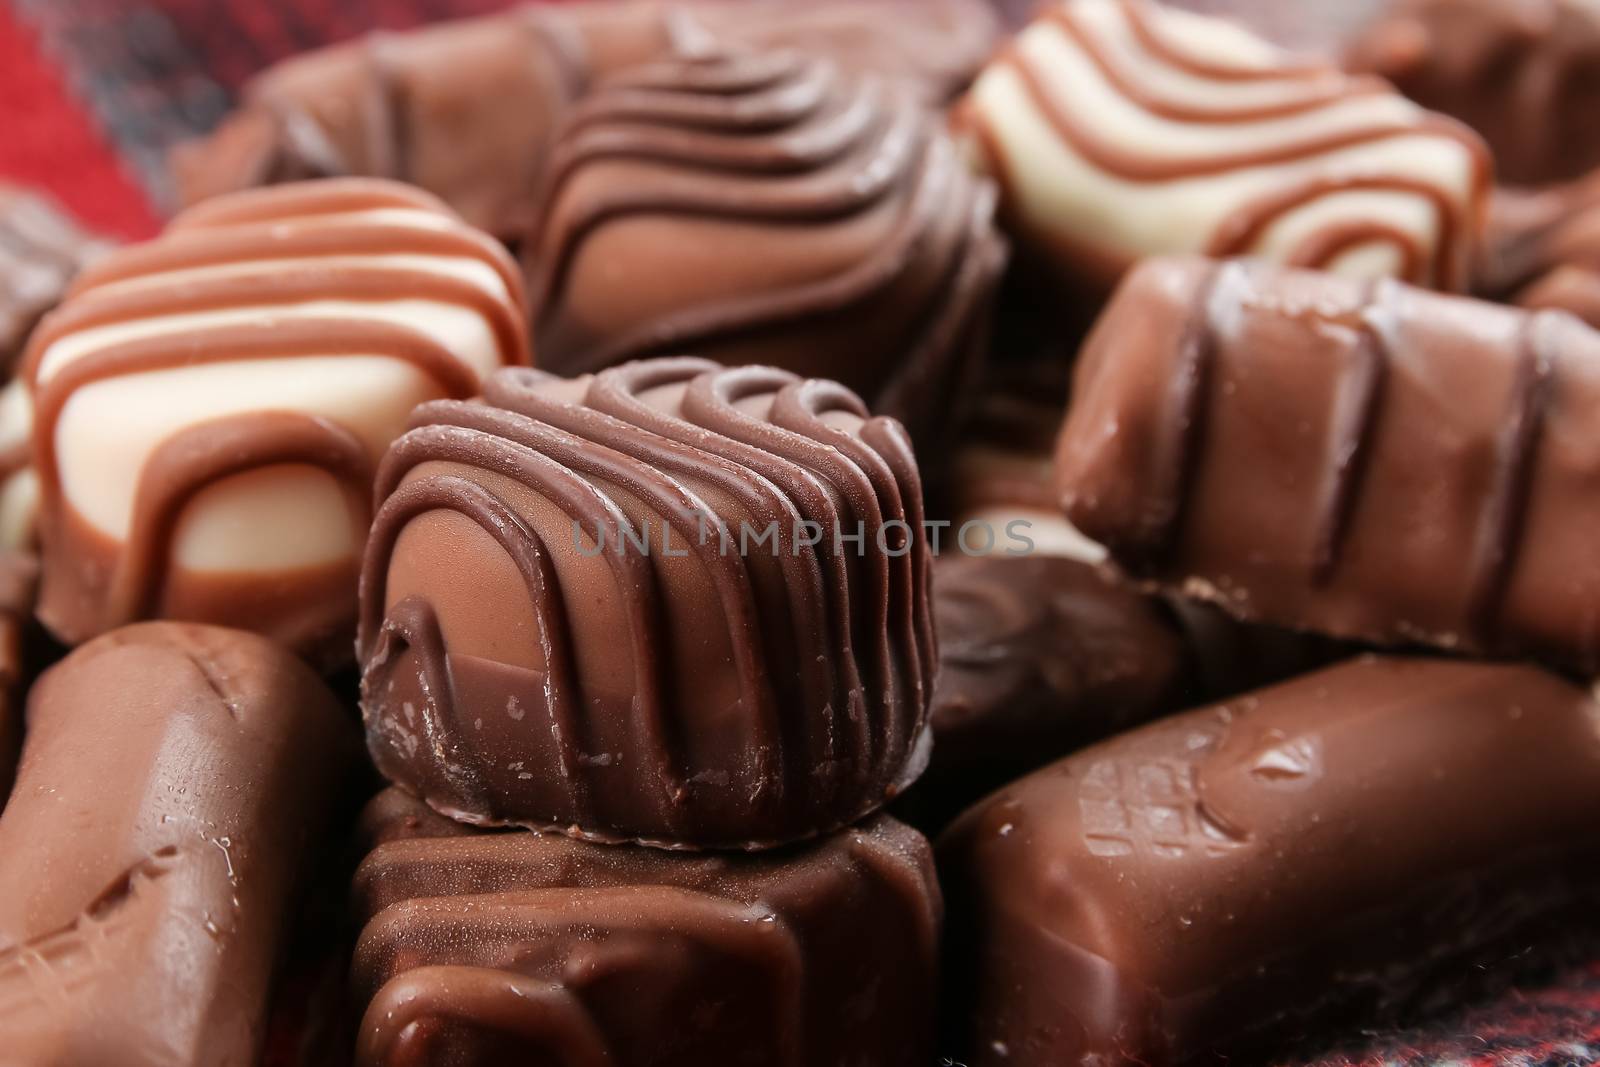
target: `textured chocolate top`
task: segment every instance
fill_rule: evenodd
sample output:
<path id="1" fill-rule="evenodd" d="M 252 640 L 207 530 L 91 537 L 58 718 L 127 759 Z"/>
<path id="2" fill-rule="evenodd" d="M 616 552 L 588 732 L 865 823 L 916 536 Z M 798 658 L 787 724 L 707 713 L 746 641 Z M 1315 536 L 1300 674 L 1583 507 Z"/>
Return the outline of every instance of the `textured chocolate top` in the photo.
<path id="1" fill-rule="evenodd" d="M 918 473 L 901 426 L 874 416 L 844 387 L 769 368 L 725 368 L 702 359 L 644 360 L 570 382 L 536 371 L 506 371 L 488 380 L 485 403 L 425 404 L 387 456 L 376 483 L 380 501 L 362 580 L 361 658 L 369 745 L 381 771 L 440 810 L 474 822 L 570 827 L 592 836 L 704 847 L 769 845 L 843 826 L 874 810 L 921 769 L 935 652 L 927 595 L 927 552 Z"/>
<path id="2" fill-rule="evenodd" d="M 1428 978 L 1458 980 L 1468 952 L 1513 933 L 1520 923 L 1583 892 L 1592 900 L 1600 833 L 1600 708 L 1588 692 L 1532 667 L 1365 657 L 1244 698 L 1160 721 L 1085 750 L 1000 791 L 964 816 L 939 842 L 940 872 L 950 897 L 952 1002 L 973 1012 L 961 1058 L 974 1065 L 1084 1063 L 1167 1065 L 1236 1045 L 1246 1031 L 1278 1028 L 1340 1002 L 1390 1008 Z"/>
<path id="3" fill-rule="evenodd" d="M 1390 80 L 1412 100 L 1467 122 L 1488 141 L 1502 179 L 1524 185 L 1574 179 L 1600 164 L 1600 109 L 1595 106 L 1600 87 L 1600 8 L 1588 0 L 1398 0 L 1372 22 L 1351 45 L 1344 60 L 1351 70 L 1374 72 Z"/>
<path id="4" fill-rule="evenodd" d="M 635 64 L 701 53 L 716 46 L 785 47 L 824 53 L 848 68 L 902 79 L 923 100 L 942 103 L 965 86 L 996 40 L 997 22 L 981 0 L 839 0 L 782 6 L 760 3 L 639 3 L 528 4 L 500 14 L 443 23 L 404 33 L 380 33 L 289 59 L 263 73 L 246 90 L 246 104 L 208 140 L 180 152 L 174 166 L 187 202 L 249 186 L 321 176 L 370 175 L 413 182 L 440 195 L 471 222 L 507 238 L 520 236 L 532 220 L 533 199 L 559 121 L 594 84 Z"/>
<path id="5" fill-rule="evenodd" d="M 352 728 L 334 698 L 306 667 L 263 638 L 214 628 L 157 622 L 121 629 L 79 649 L 41 678 L 30 695 L 27 738 L 15 792 L 0 818 L 0 1026 L 7 1061 L 30 1064 L 227 1065 L 257 1062 L 271 983 L 298 883 L 334 799 L 337 782 L 357 754 Z"/>
<path id="6" fill-rule="evenodd" d="M 179 216 L 160 239 L 111 253 L 80 276 L 67 300 L 34 334 L 24 370 L 37 413 L 33 444 L 42 490 L 43 585 L 40 618 L 69 643 L 136 619 L 157 616 L 225 622 L 266 633 L 328 662 L 349 659 L 358 553 L 369 519 L 372 469 L 414 404 L 440 396 L 471 396 L 491 369 L 527 360 L 519 277 L 505 252 L 491 238 L 464 225 L 432 196 L 394 183 L 349 179 L 255 191 L 210 201 Z"/>
<path id="7" fill-rule="evenodd" d="M 1600 437 L 1592 412 L 1600 401 L 1600 336 L 1564 314 L 1528 312 L 1383 282 L 1372 284 L 1257 265 L 1171 259 L 1147 262 L 1125 281 L 1079 358 L 1075 399 L 1057 446 L 1057 483 L 1068 518 L 1132 573 L 1211 600 L 1238 616 L 1382 643 L 1421 641 L 1474 653 L 1530 652 L 1586 669 L 1600 664 L 1600 563 L 1588 531 L 1600 518 L 1600 484 L 1593 461 Z"/>
<path id="8" fill-rule="evenodd" d="M 1222 257 L 1250 255 L 1362 277 L 1389 275 L 1444 289 L 1464 289 L 1488 189 L 1491 163 L 1481 141 L 1459 124 L 1416 107 L 1378 79 L 1348 76 L 1329 63 L 1283 52 L 1230 23 L 1139 0 L 1063 0 L 1043 6 L 1034 21 L 988 66 L 962 103 L 956 119 L 986 169 L 1001 182 L 1003 209 L 1015 233 L 1073 282 L 1108 289 L 1126 267 L 1143 256 L 1183 251 Z"/>
<path id="9" fill-rule="evenodd" d="M 1003 260 L 1003 246 L 992 230 L 993 190 L 967 172 L 936 122 L 902 85 L 841 75 L 833 63 L 792 52 L 740 53 L 636 68 L 612 80 L 576 109 L 554 151 L 538 225 L 525 245 L 538 365 L 561 374 L 584 373 L 641 357 L 691 352 L 729 364 L 763 363 L 842 382 L 869 399 L 875 411 L 902 419 L 917 441 L 945 432 L 983 348 L 990 296 Z"/>
<path id="10" fill-rule="evenodd" d="M 526 832 L 435 837 L 437 817 L 391 790 L 362 821 L 379 843 L 355 874 L 355 907 L 365 925 L 354 955 L 354 986 L 365 1007 L 356 1061 L 364 1067 L 442 1062 L 475 1067 L 534 1061 L 636 1067 L 698 1067 L 706 1063 L 795 1067 L 844 1063 L 921 1067 L 932 1061 L 931 1034 L 941 905 L 927 842 L 913 830 L 883 815 L 802 848 L 758 855 L 687 855 L 629 846 L 603 846 Z"/>
<path id="11" fill-rule="evenodd" d="M 13 780 L 22 733 L 22 695 L 28 679 L 24 637 L 32 618 L 37 584 L 37 563 L 33 558 L 19 552 L 0 549 L 0 812 L 4 809 Z"/>

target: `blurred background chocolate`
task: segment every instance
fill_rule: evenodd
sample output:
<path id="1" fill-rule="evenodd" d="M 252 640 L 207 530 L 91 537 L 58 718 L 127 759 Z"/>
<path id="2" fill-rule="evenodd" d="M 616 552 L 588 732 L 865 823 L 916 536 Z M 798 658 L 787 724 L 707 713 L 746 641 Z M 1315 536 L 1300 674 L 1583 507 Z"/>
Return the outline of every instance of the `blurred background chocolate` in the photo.
<path id="1" fill-rule="evenodd" d="M 327 665 L 349 661 L 359 558 L 370 516 L 372 470 L 416 403 L 440 396 L 471 396 L 493 368 L 527 361 L 520 278 L 502 247 L 464 224 L 429 194 L 393 183 L 347 179 L 253 191 L 211 201 L 178 217 L 159 240 L 122 249 L 93 264 L 34 335 L 23 374 L 38 414 L 32 443 L 42 491 L 43 577 L 39 617 L 69 644 L 136 619 L 162 617 L 231 624 L 268 634 Z"/>
<path id="2" fill-rule="evenodd" d="M 1600 865 L 1600 709 L 1588 691 L 1528 666 L 1366 657 L 1255 694 L 1167 719 L 1089 748 L 1000 791 L 969 812 L 939 842 L 940 870 L 949 899 L 949 1003 L 963 1018 L 957 1056 L 975 1066 L 1074 1063 L 1165 1065 L 1224 1057 L 1358 1004 L 1367 1023 L 1390 1016 L 1472 965 L 1524 949 L 1519 934 L 1549 914 L 1592 914 Z"/>
<path id="3" fill-rule="evenodd" d="M 28 466 L 32 413 L 25 387 L 14 378 L 17 362 L 31 332 L 42 315 L 56 305 L 79 270 L 109 249 L 109 245 L 86 233 L 41 194 L 0 181 L 0 550 L 31 547 L 34 540 L 38 491 L 37 480 Z"/>
<path id="4" fill-rule="evenodd" d="M 1569 312 L 1600 329 L 1600 170 L 1578 181 L 1536 190 L 1505 188 L 1497 190 L 1492 204 L 1486 249 L 1487 260 L 1480 287 L 1486 295 L 1532 309 L 1551 309 Z"/>
<path id="5" fill-rule="evenodd" d="M 437 815 L 393 792 L 377 799 L 386 811 L 363 820 L 380 841 L 355 875 L 354 906 L 364 926 L 355 954 L 353 984 L 365 1008 L 356 1060 L 362 1067 L 430 1063 L 475 1067 L 531 1062 L 651 1067 L 859 1064 L 875 1067 L 923 1067 L 933 1061 L 932 1033 L 941 902 L 926 839 L 884 815 L 797 849 L 753 855 L 682 854 L 633 846 L 604 846 L 528 832 L 433 836 Z"/>
<path id="6" fill-rule="evenodd" d="M 1375 18 L 1350 45 L 1344 61 L 1349 69 L 1379 74 L 1423 106 L 1457 117 L 1481 133 L 1493 151 L 1501 178 L 1515 184 L 1539 184 L 1576 178 L 1600 164 L 1600 9 L 1589 0 L 1398 0 Z"/>
<path id="7" fill-rule="evenodd" d="M 73 653 L 41 678 L 30 694 L 27 737 L 15 790 L 0 819 L 0 1024 L 6 1061 L 22 1064 L 255 1064 L 261 1051 L 269 996 L 298 887 L 332 811 L 339 783 L 358 753 L 355 732 L 336 700 L 305 666 L 265 639 L 231 630 L 150 622 L 107 634 Z"/>
<path id="8" fill-rule="evenodd" d="M 243 106 L 207 140 L 179 151 L 173 163 L 186 203 L 239 188 L 312 177 L 367 175 L 409 181 L 438 194 L 469 221 L 507 239 L 520 237 L 533 220 L 534 196 L 557 128 L 579 99 L 604 79 L 636 64 L 696 56 L 716 48 L 794 49 L 826 55 L 849 70 L 890 76 L 927 104 L 943 103 L 966 85 L 997 40 L 997 22 L 982 0 L 839 0 L 778 7 L 775 3 L 665 3 L 648 0 L 528 5 L 495 15 L 445 23 L 404 33 L 382 33 L 290 58 L 256 77 L 245 89 Z"/>
<path id="9" fill-rule="evenodd" d="M 927 758 L 926 716 L 935 658 L 922 521 L 920 482 L 904 431 L 840 386 L 766 367 L 727 368 L 699 358 L 644 360 L 573 381 L 536 371 L 505 371 L 487 381 L 484 402 L 424 404 L 386 459 L 377 479 L 378 511 L 363 573 L 360 647 L 369 749 L 383 774 L 442 812 L 469 822 L 564 829 L 592 837 L 698 847 L 761 847 L 819 834 L 853 822 L 881 806 L 919 774 Z"/>
<path id="10" fill-rule="evenodd" d="M 1600 568 L 1587 531 L 1600 517 L 1593 458 L 1600 444 L 1592 413 L 1600 399 L 1600 335 L 1566 315 L 1530 312 L 1385 282 L 1369 283 L 1263 265 L 1162 258 L 1136 268 L 1114 298 L 1079 359 L 1075 398 L 1057 446 L 1057 483 L 1068 518 L 1132 575 L 1213 602 L 1238 617 L 1380 643 L 1420 643 L 1475 654 L 1530 653 L 1585 671 L 1600 663 Z"/>
<path id="11" fill-rule="evenodd" d="M 13 780 L 22 736 L 23 720 L 23 697 L 29 670 L 27 637 L 35 602 L 37 585 L 37 562 L 30 555 L 0 548 L 0 813 L 4 810 Z"/>
<path id="12" fill-rule="evenodd" d="M 1285 53 L 1232 23 L 1138 0 L 1067 0 L 1049 5 L 988 66 L 959 106 L 955 121 L 977 160 L 1000 184 L 1002 216 L 1021 244 L 1077 293 L 1103 295 L 1139 257 L 1176 252 L 1258 257 L 1360 277 L 1394 276 L 1445 290 L 1465 288 L 1490 181 L 1490 159 L 1480 140 L 1458 123 L 1423 110 L 1374 79 L 1348 76 L 1330 62 Z"/>
<path id="13" fill-rule="evenodd" d="M 789 52 L 727 54 L 636 68 L 607 82 L 575 110 L 554 150 L 538 223 L 525 246 L 536 364 L 563 376 L 589 372 L 637 358 L 690 352 L 731 365 L 757 362 L 842 382 L 870 401 L 874 411 L 901 419 L 921 447 L 948 436 L 985 349 L 992 291 L 1004 261 L 1003 244 L 992 228 L 993 189 L 969 174 L 939 124 L 904 87 L 879 78 L 850 76 L 830 61 Z"/>

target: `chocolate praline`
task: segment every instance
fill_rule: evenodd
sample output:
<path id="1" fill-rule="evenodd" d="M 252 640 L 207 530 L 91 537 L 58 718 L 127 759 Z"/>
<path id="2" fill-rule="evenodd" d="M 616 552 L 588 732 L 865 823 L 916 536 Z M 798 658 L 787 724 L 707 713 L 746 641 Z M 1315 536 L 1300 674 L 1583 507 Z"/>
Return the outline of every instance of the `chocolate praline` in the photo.
<path id="1" fill-rule="evenodd" d="M 949 434 L 986 344 L 991 295 L 1005 256 L 993 226 L 994 190 L 965 167 L 939 124 L 902 85 L 879 77 L 848 75 L 825 59 L 796 52 L 736 52 L 637 68 L 606 83 L 574 111 L 554 151 L 537 222 L 525 247 L 537 364 L 559 374 L 590 372 L 637 358 L 689 352 L 731 365 L 757 362 L 843 383 L 867 400 L 875 412 L 900 419 L 927 454 Z"/>
<path id="2" fill-rule="evenodd" d="M 642 840 L 671 847 L 765 847 L 826 832 L 868 815 L 910 782 L 927 762 L 926 718 L 935 661 L 919 474 L 903 429 L 839 385 L 764 367 L 727 368 L 699 358 L 644 360 L 573 381 L 536 371 L 504 372 L 489 379 L 482 402 L 425 404 L 385 459 L 376 481 L 380 505 L 364 562 L 360 648 L 369 747 L 382 773 L 446 814 L 471 822 L 562 829 L 599 840 Z"/>

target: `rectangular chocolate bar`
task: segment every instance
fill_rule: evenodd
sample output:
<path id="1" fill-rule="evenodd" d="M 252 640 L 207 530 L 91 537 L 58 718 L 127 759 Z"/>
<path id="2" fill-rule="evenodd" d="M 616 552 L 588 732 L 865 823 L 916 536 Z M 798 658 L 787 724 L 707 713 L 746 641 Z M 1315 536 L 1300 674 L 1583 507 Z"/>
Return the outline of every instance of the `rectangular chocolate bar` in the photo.
<path id="1" fill-rule="evenodd" d="M 1600 706 L 1590 692 L 1530 666 L 1367 656 L 1237 699 L 1160 721 L 1093 746 L 1005 788 L 966 813 L 939 842 L 940 870 L 950 897 L 951 1003 L 967 1015 L 960 1051 L 972 1067 L 1088 1064 L 1157 1067 L 1248 1047 L 1334 1008 L 1358 1002 L 1380 1015 L 1406 1003 L 1443 975 L 1456 978 L 1478 949 L 1508 945 L 1528 921 L 1566 907 L 1593 909 L 1600 880 Z"/>
<path id="2" fill-rule="evenodd" d="M 701 854 L 582 842 L 559 834 L 463 832 L 392 790 L 363 818 L 363 836 L 378 843 L 356 874 L 354 898 L 365 927 L 355 952 L 354 985 L 365 1007 L 356 1057 L 364 1067 L 425 1063 L 494 1066 L 516 1062 L 603 1063 L 617 1067 L 733 1065 L 924 1067 L 932 1061 L 933 1000 L 941 904 L 926 840 L 885 815 L 800 848 L 755 854 Z"/>
<path id="3" fill-rule="evenodd" d="M 1056 485 L 1068 518 L 1135 576 L 1215 602 L 1238 617 L 1375 642 L 1425 644 L 1479 654 L 1533 654 L 1583 669 L 1600 666 L 1600 559 L 1592 533 L 1600 524 L 1600 334 L 1557 312 L 1534 313 L 1385 282 L 1368 283 L 1264 265 L 1177 258 L 1146 261 L 1123 284 L 1079 356 L 1074 400 L 1056 447 Z"/>
<path id="4" fill-rule="evenodd" d="M 309 669 L 263 638 L 212 628 L 157 622 L 115 631 L 80 648 L 40 678 L 31 693 L 27 737 L 15 791 L 0 818 L 0 1061 L 19 1064 L 212 1065 L 255 1063 L 263 1040 L 270 987 L 298 883 L 335 797 L 335 787 L 357 752 L 353 722 Z"/>

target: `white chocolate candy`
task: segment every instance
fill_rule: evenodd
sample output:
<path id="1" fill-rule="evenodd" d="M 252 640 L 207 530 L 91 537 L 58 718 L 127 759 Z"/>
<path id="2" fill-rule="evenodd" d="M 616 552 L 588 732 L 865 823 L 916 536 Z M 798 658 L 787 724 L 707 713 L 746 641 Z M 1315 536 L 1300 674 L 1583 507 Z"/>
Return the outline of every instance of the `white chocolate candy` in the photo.
<path id="1" fill-rule="evenodd" d="M 381 180 L 333 180 L 284 186 L 212 200 L 178 217 L 159 240 L 114 254 L 86 273 L 34 338 L 24 368 L 34 407 L 33 449 L 42 491 L 44 562 L 41 617 L 69 642 L 152 614 L 249 626 L 334 661 L 346 657 L 352 639 L 356 566 L 370 516 L 370 479 L 374 466 L 418 402 L 470 395 L 496 367 L 527 361 L 521 280 L 503 249 L 425 193 Z"/>
<path id="2" fill-rule="evenodd" d="M 1393 276 L 1444 289 L 1464 288 L 1490 179 L 1487 151 L 1467 129 L 1409 103 L 1382 80 L 1348 76 L 1332 66 L 1286 54 L 1231 23 L 1136 0 L 1067 0 L 1044 10 L 982 74 L 959 109 L 957 121 L 978 161 L 998 178 L 1013 227 L 1065 275 L 1107 289 L 1134 259 L 1174 251 L 1259 257 L 1361 277 Z"/>

